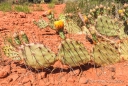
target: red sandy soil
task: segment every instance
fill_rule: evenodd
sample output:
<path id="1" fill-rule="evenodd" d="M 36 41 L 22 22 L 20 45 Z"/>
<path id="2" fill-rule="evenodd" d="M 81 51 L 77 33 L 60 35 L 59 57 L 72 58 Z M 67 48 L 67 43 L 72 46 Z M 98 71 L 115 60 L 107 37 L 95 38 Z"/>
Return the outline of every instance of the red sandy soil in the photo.
<path id="1" fill-rule="evenodd" d="M 126 62 L 117 63 L 113 65 L 109 65 L 104 67 L 95 68 L 95 67 L 88 64 L 86 64 L 83 66 L 81 66 L 82 70 L 82 74 L 81 75 L 80 68 L 80 67 L 73 68 L 73 72 L 71 69 L 64 68 L 64 70 L 61 70 L 58 68 L 52 73 L 49 72 L 54 68 L 50 67 L 48 69 L 40 70 L 36 71 L 31 69 L 27 69 L 25 65 L 21 64 L 22 63 L 15 62 L 7 58 L 3 54 L 2 58 L 3 58 L 0 64 L 0 86 L 127 86 L 128 84 L 128 78 L 127 73 L 128 67 L 128 63 Z M 13 34 L 13 32 L 22 30 L 26 32 L 31 42 L 37 43 L 42 43 L 48 47 L 57 54 L 58 48 L 57 48 L 61 42 L 62 41 L 55 31 L 50 29 L 50 28 L 43 29 L 39 29 L 36 25 L 33 24 L 33 20 L 37 20 L 42 16 L 44 12 L 48 10 L 47 5 L 43 3 L 42 7 L 43 6 L 44 11 L 35 11 L 29 14 L 13 12 L 0 12 L 0 30 L 3 36 L 5 33 L 9 33 L 10 30 Z M 67 37 L 72 38 L 76 40 L 78 40 L 84 43 L 85 47 L 90 48 L 91 44 L 86 40 L 84 35 L 80 34 L 81 35 L 67 35 Z M 55 13 L 56 17 L 62 12 L 65 5 L 61 4 L 62 5 L 56 5 L 54 9 L 53 9 Z M 3 44 L 3 40 L 1 35 L 0 41 L 1 47 Z M 57 63 L 56 61 L 56 66 L 61 67 L 61 66 L 58 61 Z"/>

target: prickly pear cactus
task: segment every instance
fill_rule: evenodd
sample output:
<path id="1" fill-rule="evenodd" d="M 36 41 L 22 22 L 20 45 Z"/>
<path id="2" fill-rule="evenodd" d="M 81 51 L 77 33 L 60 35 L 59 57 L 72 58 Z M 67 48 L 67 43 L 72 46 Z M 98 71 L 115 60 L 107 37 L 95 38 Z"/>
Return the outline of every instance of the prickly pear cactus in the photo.
<path id="1" fill-rule="evenodd" d="M 117 10 L 119 9 L 119 7 L 116 3 L 115 5 L 113 2 L 111 6 L 104 6 L 102 5 L 94 7 L 96 8 L 90 9 L 90 11 L 88 15 L 88 22 L 86 23 L 86 27 L 88 27 L 89 31 L 92 27 L 93 26 L 94 26 L 96 31 L 96 36 L 99 36 L 104 39 L 108 39 L 108 41 L 111 37 L 114 38 L 123 39 L 128 37 L 128 24 L 126 24 L 127 16 L 126 18 L 127 13 L 126 15 L 126 9 L 128 6 L 126 3 L 125 5 L 125 9 L 124 6 L 121 10 Z"/>
<path id="2" fill-rule="evenodd" d="M 40 44 L 36 44 L 33 43 L 29 44 L 22 45 L 19 51 L 19 53 L 20 57 L 24 60 L 25 64 L 29 66 L 30 67 L 37 69 L 40 69 L 48 67 L 52 65 L 53 63 L 54 65 L 55 59 L 55 54 L 44 46 L 45 45 Z"/>
<path id="3" fill-rule="evenodd" d="M 23 44 L 21 43 L 28 43 L 29 41 L 27 36 L 26 33 L 25 34 L 22 30 L 20 34 L 15 32 L 13 35 L 14 36 L 11 36 L 7 37 L 9 36 L 5 37 L 5 42 L 4 40 L 5 44 L 2 49 L 5 55 L 13 60 L 21 60 L 20 55 L 19 57 L 18 49 L 20 46 L 21 45 Z"/>
<path id="4" fill-rule="evenodd" d="M 115 48 L 114 45 L 111 44 L 107 42 L 100 42 L 96 44 L 93 49 L 93 58 L 92 58 L 94 63 L 99 66 L 103 66 L 108 64 L 112 64 L 120 61 L 120 57 L 118 49 Z"/>
<path id="5" fill-rule="evenodd" d="M 61 60 L 62 63 L 69 66 L 73 67 L 82 65 L 88 63 L 90 60 L 90 56 L 88 52 L 82 43 L 80 43 L 80 42 L 68 39 L 67 39 L 62 42 L 60 48 L 59 46 L 59 50 L 58 54 L 59 60 Z"/>
<path id="6" fill-rule="evenodd" d="M 10 45 L 7 45 L 2 48 L 2 49 L 5 55 L 10 58 L 14 60 L 21 60 L 21 59 L 18 53 L 15 48 Z"/>
<path id="7" fill-rule="evenodd" d="M 122 8 L 118 10 L 119 18 L 125 20 L 127 20 L 128 16 L 128 4 L 126 3 L 125 3 Z"/>
<path id="8" fill-rule="evenodd" d="M 128 39 L 124 39 L 120 41 L 122 42 L 119 43 L 119 52 L 120 50 L 122 60 L 128 60 Z"/>
<path id="9" fill-rule="evenodd" d="M 45 20 L 41 19 L 40 20 L 36 22 L 35 20 L 34 23 L 35 24 L 40 28 L 43 29 L 47 27 L 48 25 L 48 24 Z"/>
<path id="10" fill-rule="evenodd" d="M 127 36 L 124 31 L 124 27 L 125 28 L 123 24 L 123 23 L 120 22 L 115 20 L 116 19 L 113 19 L 107 16 L 98 16 L 97 20 L 96 18 L 96 22 L 95 26 L 97 31 L 101 34 L 107 36 L 114 36 L 112 37 L 116 36 L 120 38 L 126 37 Z"/>
<path id="11" fill-rule="evenodd" d="M 123 7 L 123 9 L 126 11 L 124 13 L 126 18 L 128 18 L 128 4 L 126 2 Z"/>
<path id="12" fill-rule="evenodd" d="M 80 33 L 82 31 L 80 27 L 78 26 L 76 22 L 69 18 L 68 18 L 64 15 L 60 15 L 59 18 L 60 19 L 64 21 L 64 27 L 67 31 L 69 33 Z"/>
<path id="13" fill-rule="evenodd" d="M 14 43 L 17 45 L 21 45 L 21 42 L 19 34 L 15 33 L 13 35 Z"/>
<path id="14" fill-rule="evenodd" d="M 26 32 L 25 34 L 22 30 L 20 33 L 21 35 L 21 41 L 24 45 L 25 43 L 28 44 L 29 42 L 29 40 L 26 34 Z"/>

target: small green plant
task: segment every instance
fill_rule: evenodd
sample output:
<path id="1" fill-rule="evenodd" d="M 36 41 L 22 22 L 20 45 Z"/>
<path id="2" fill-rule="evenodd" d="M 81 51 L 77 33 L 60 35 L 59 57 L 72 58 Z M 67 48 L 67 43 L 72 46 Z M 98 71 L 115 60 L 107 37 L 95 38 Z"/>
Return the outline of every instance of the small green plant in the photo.
<path id="1" fill-rule="evenodd" d="M 54 8 L 55 7 L 55 3 L 52 3 L 52 2 L 48 4 L 48 8 Z"/>
<path id="2" fill-rule="evenodd" d="M 14 8 L 14 10 L 18 12 L 31 13 L 31 12 L 28 6 L 26 5 L 15 5 Z"/>
<path id="3" fill-rule="evenodd" d="M 72 13 L 77 12 L 78 8 L 76 7 L 78 7 L 78 3 L 74 2 L 68 2 L 67 1 L 66 6 L 64 10 L 65 13 Z"/>
<path id="4" fill-rule="evenodd" d="M 0 11 L 8 12 L 6 11 L 12 11 L 12 4 L 8 2 L 3 2 L 1 3 L 0 4 Z"/>
<path id="5" fill-rule="evenodd" d="M 43 9 L 41 5 L 42 4 L 37 4 L 36 7 L 36 9 L 34 10 L 39 11 L 43 11 Z"/>

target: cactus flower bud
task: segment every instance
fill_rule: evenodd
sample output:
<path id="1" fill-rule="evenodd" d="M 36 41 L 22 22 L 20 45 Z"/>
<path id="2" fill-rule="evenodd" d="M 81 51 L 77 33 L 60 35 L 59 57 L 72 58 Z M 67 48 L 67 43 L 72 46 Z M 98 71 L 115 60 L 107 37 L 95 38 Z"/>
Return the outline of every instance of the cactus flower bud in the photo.
<path id="1" fill-rule="evenodd" d="M 101 8 L 105 8 L 104 7 L 101 3 L 99 7 Z"/>
<path id="2" fill-rule="evenodd" d="M 125 8 L 127 8 L 128 6 L 128 4 L 125 3 L 123 6 Z"/>
<path id="3" fill-rule="evenodd" d="M 107 10 L 111 10 L 110 7 L 107 7 Z"/>
<path id="4" fill-rule="evenodd" d="M 99 9 L 99 7 L 97 6 L 94 8 Z"/>

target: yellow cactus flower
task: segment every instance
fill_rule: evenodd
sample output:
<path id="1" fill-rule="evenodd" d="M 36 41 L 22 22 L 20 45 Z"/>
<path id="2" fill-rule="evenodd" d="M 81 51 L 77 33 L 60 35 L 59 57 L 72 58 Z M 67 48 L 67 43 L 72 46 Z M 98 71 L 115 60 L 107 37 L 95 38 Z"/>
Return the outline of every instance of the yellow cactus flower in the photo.
<path id="1" fill-rule="evenodd" d="M 61 20 L 57 21 L 56 22 L 55 20 L 54 25 L 57 31 L 65 29 L 64 28 L 64 22 Z"/>
<path id="2" fill-rule="evenodd" d="M 84 22 L 87 23 L 88 21 L 88 19 L 86 15 L 84 17 Z"/>
<path id="3" fill-rule="evenodd" d="M 118 13 L 121 14 L 125 11 L 123 10 L 118 10 Z"/>
<path id="4" fill-rule="evenodd" d="M 52 11 L 50 9 L 49 11 L 48 9 L 47 14 L 50 15 Z"/>

